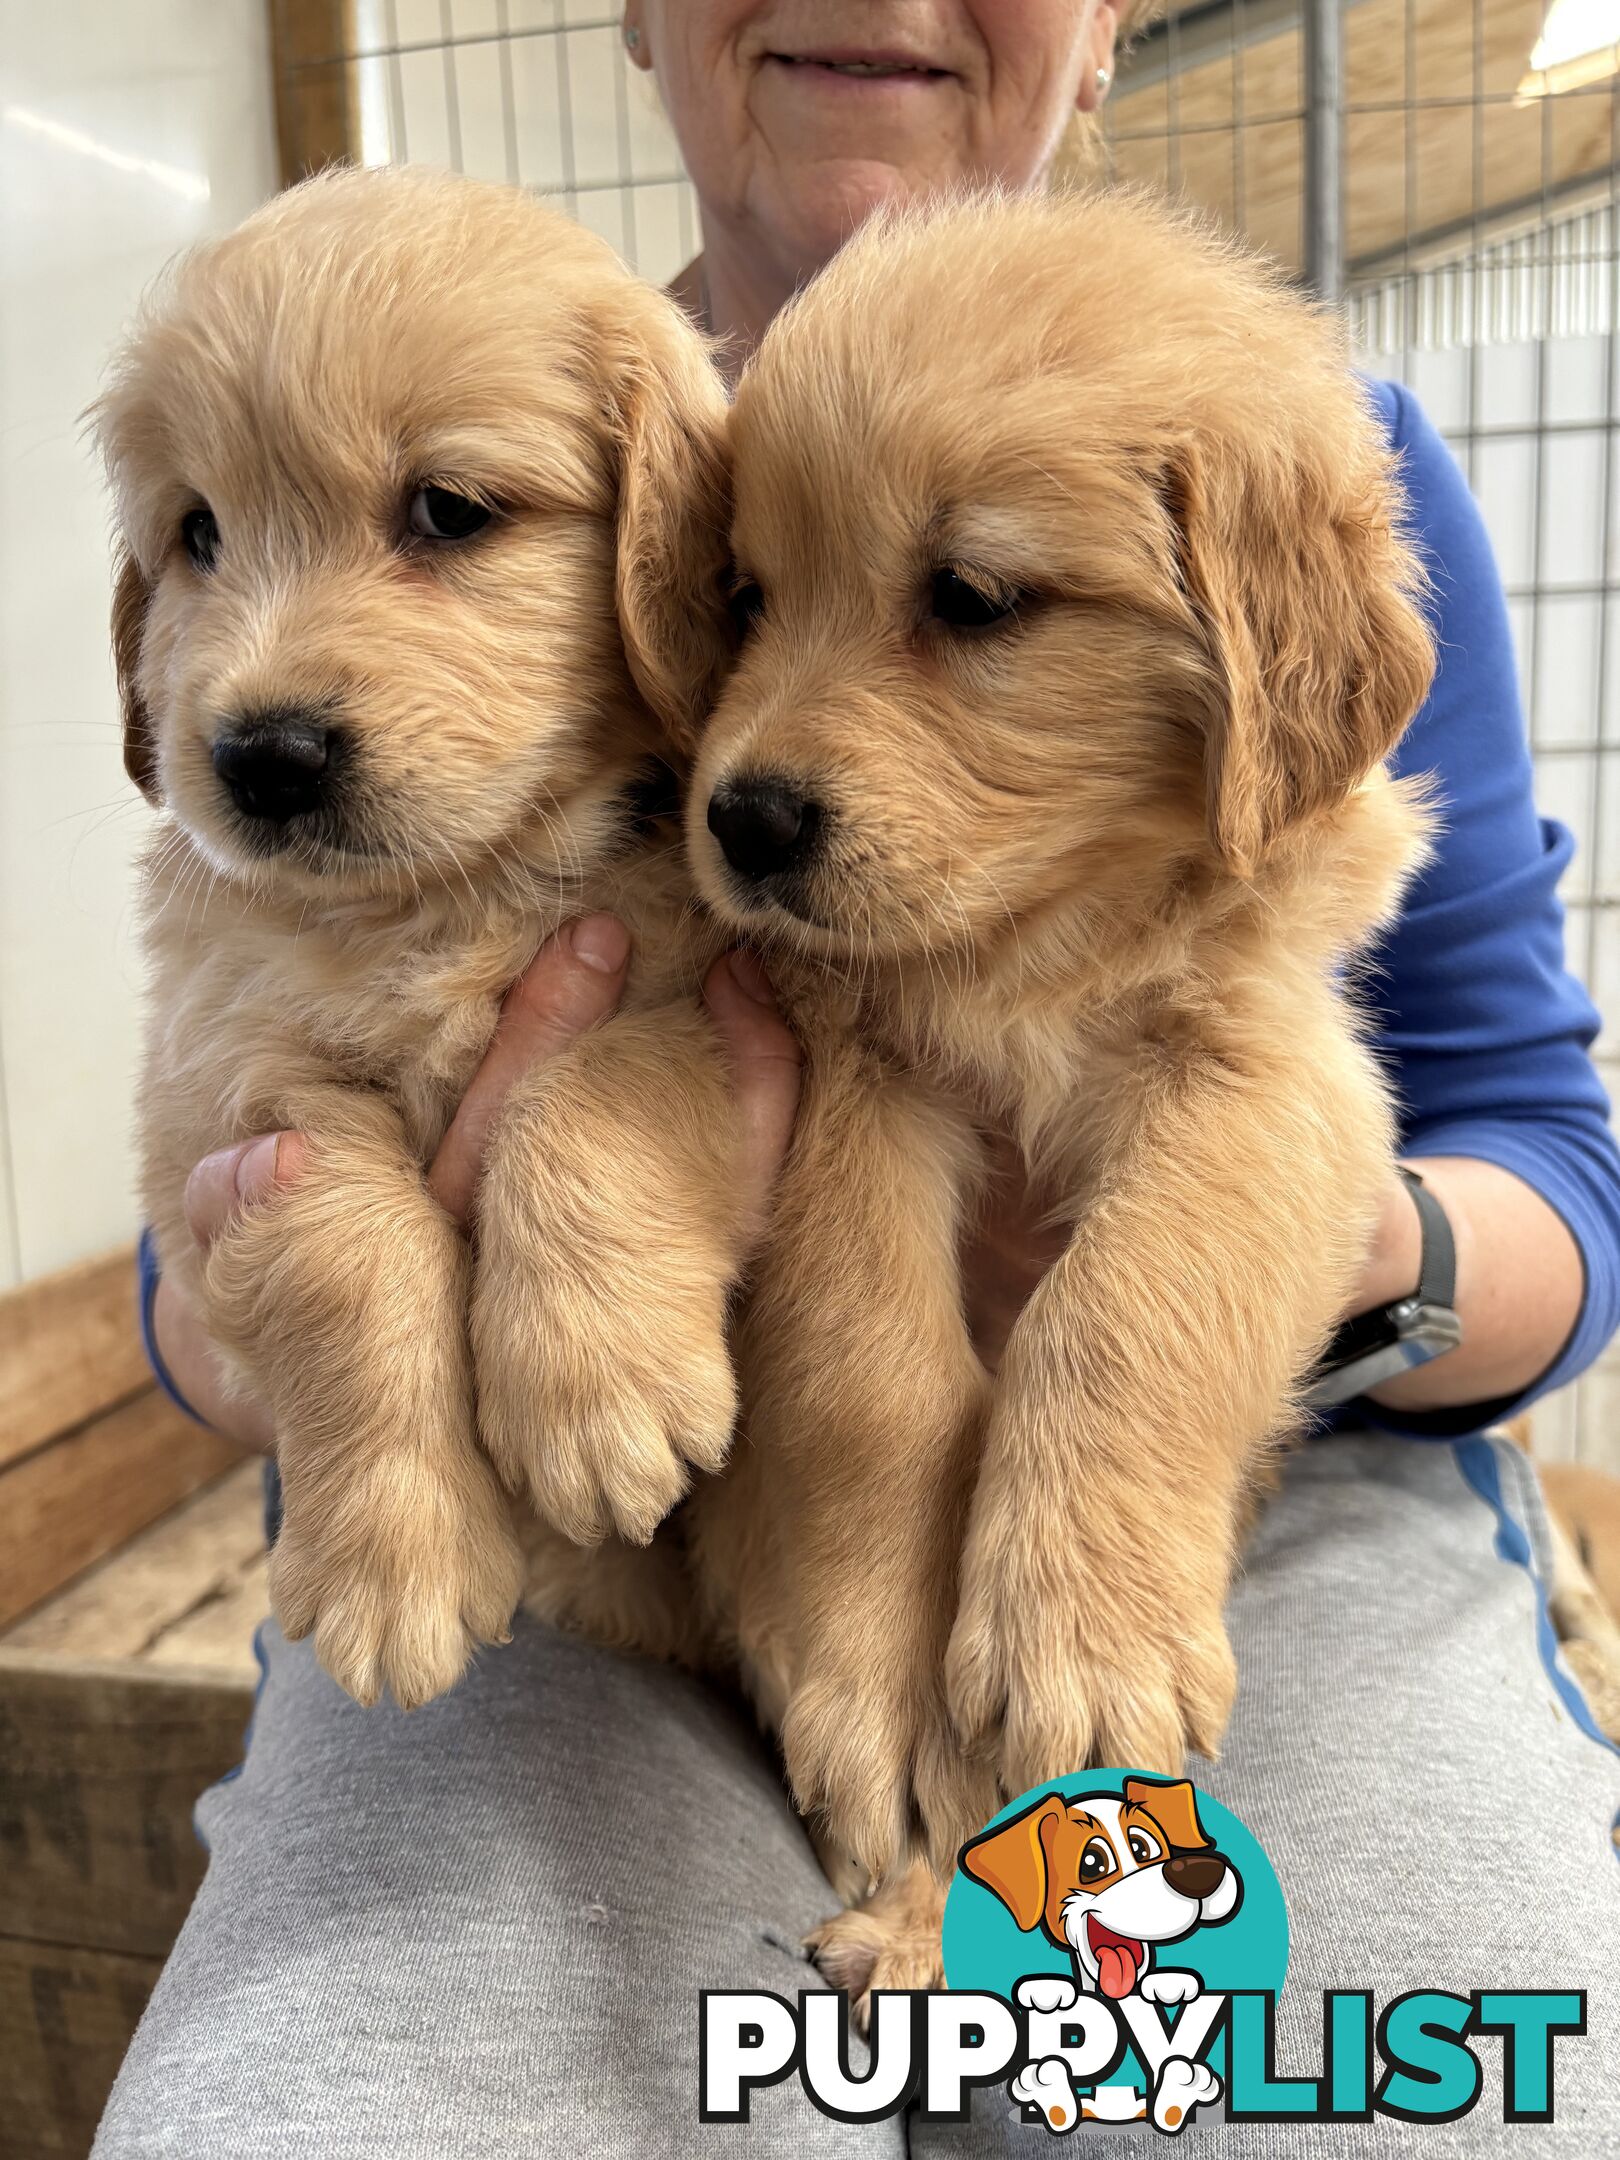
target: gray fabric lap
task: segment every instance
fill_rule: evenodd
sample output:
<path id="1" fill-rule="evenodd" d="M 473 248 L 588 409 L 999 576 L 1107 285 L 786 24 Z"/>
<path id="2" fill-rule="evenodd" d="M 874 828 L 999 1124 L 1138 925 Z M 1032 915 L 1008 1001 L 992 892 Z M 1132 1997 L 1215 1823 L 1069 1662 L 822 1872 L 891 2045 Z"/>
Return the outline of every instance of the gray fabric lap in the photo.
<path id="1" fill-rule="evenodd" d="M 270 1637 L 269 1670 L 245 1770 L 198 1810 L 213 1849 L 208 1877 L 127 2064 L 96 2148 L 99 2160 L 136 2155 L 517 2157 L 862 2155 L 942 2160 L 1041 2150 L 1045 2133 L 1014 2124 L 993 2094 L 968 2126 L 844 2127 L 813 2114 L 794 2081 L 759 2094 L 751 2127 L 700 2126 L 695 2118 L 697 1995 L 701 1985 L 793 1991 L 815 1981 L 795 1946 L 830 1898 L 763 1746 L 736 1705 L 674 1674 L 525 1629 L 454 1697 L 407 1720 L 347 1704 L 300 1647 Z M 1590 2034 L 1559 2043 L 1556 2125 L 1500 2123 L 1500 2041 L 1483 2041 L 1488 2093 L 1476 2113 L 1449 2127 L 1228 2125 L 1196 2133 L 1223 2160 L 1289 2155 L 1620 2155 L 1620 1873 L 1608 1837 L 1620 1796 L 1620 1761 L 1574 1726 L 1540 1663 L 1531 1577 L 1495 1552 L 1495 1520 L 1446 1447 L 1358 1438 L 1322 1443 L 1295 1460 L 1257 1532 L 1230 1610 L 1243 1684 L 1222 1760 L 1193 1774 L 1246 1821 L 1273 1858 L 1289 1901 L 1293 1952 L 1279 2019 L 1279 2072 L 1319 2069 L 1321 1989 L 1371 1986 L 1381 2001 L 1414 1985 L 1587 1987 Z M 1507 1495 L 1539 1541 L 1539 1501 L 1517 1456 L 1496 1454 Z M 1125 2132 L 1108 2149 L 1160 2151 L 1158 2134 Z"/>
<path id="2" fill-rule="evenodd" d="M 230 2155 L 232 2160 L 387 2155 L 393 2160 L 504 2160 L 531 2154 L 716 2156 L 758 2151 L 746 2129 L 695 2124 L 698 1988 L 704 1982 L 793 1992 L 818 1980 L 798 1941 L 835 1903 L 785 1798 L 771 1757 L 739 1707 L 663 1667 L 611 1656 L 521 1621 L 510 1647 L 488 1655 L 456 1694 L 409 1717 L 355 1707 L 319 1672 L 307 1648 L 265 1630 L 266 1674 L 243 1772 L 205 1795 L 197 1819 L 211 1849 L 208 1875 L 138 2037 L 98 2137 L 98 2155 Z M 839 2150 L 846 2133 L 812 2112 L 795 2088 L 770 2096 L 802 2154 Z"/>

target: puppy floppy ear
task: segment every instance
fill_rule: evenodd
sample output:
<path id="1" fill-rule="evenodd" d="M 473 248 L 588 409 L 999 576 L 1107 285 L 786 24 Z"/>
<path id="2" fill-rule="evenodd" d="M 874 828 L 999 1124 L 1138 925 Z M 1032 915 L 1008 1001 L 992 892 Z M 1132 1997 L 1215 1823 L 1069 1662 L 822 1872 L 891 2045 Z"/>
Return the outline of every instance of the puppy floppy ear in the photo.
<path id="1" fill-rule="evenodd" d="M 1126 1778 L 1123 1797 L 1148 1811 L 1163 1830 L 1171 1847 L 1179 1851 L 1211 1847 L 1213 1842 L 1204 1831 L 1197 1814 L 1194 1786 L 1188 1781 L 1159 1782 L 1140 1778 Z"/>
<path id="2" fill-rule="evenodd" d="M 1042 1921 L 1048 1894 L 1048 1860 L 1045 1825 L 1063 1817 L 1067 1804 L 1060 1795 L 1048 1794 L 1023 1814 L 967 1843 L 960 1852 L 960 1864 L 970 1876 L 984 1885 L 1006 1906 L 1021 1931 L 1030 1932 Z"/>
<path id="3" fill-rule="evenodd" d="M 1363 419 L 1348 442 L 1323 443 L 1314 458 L 1283 449 L 1200 443 L 1184 444 L 1167 474 L 1166 500 L 1177 525 L 1183 587 L 1208 640 L 1213 681 L 1206 756 L 1208 821 L 1215 847 L 1232 872 L 1247 879 L 1283 832 L 1341 804 L 1393 749 L 1427 693 L 1434 667 L 1432 637 L 1418 605 L 1426 583 L 1417 557 L 1398 529 L 1392 464 Z"/>
<path id="4" fill-rule="evenodd" d="M 115 673 L 122 710 L 123 755 L 126 772 L 149 801 L 157 801 L 157 754 L 148 711 L 138 689 L 137 681 L 147 609 L 151 598 L 151 587 L 131 554 L 125 549 L 119 555 L 112 608 L 111 629 Z"/>
<path id="5" fill-rule="evenodd" d="M 731 649 L 723 581 L 727 558 L 728 488 L 724 446 L 727 405 L 724 391 L 699 337 L 659 295 L 631 330 L 630 351 L 614 389 L 618 455 L 616 598 L 621 637 L 633 680 L 677 748 L 690 753 L 714 698 Z"/>

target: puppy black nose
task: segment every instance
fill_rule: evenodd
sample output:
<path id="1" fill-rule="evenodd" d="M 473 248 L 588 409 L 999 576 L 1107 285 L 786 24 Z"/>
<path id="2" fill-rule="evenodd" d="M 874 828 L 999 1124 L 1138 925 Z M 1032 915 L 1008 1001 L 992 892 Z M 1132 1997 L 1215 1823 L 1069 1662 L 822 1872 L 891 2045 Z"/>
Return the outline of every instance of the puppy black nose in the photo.
<path id="1" fill-rule="evenodd" d="M 721 784 L 709 798 L 707 823 L 733 869 L 754 882 L 801 866 L 812 851 L 823 819 L 820 805 L 803 795 L 793 783 L 781 778 L 764 777 Z"/>
<path id="2" fill-rule="evenodd" d="M 331 764 L 335 735 L 324 716 L 297 707 L 241 714 L 213 743 L 212 764 L 239 811 L 247 817 L 279 824 L 314 809 L 321 800 Z"/>
<path id="3" fill-rule="evenodd" d="M 1188 1897 L 1200 1901 L 1211 1896 L 1218 1887 L 1227 1869 L 1226 1859 L 1216 1852 L 1174 1853 L 1165 1863 L 1164 1874 L 1171 1886 Z"/>

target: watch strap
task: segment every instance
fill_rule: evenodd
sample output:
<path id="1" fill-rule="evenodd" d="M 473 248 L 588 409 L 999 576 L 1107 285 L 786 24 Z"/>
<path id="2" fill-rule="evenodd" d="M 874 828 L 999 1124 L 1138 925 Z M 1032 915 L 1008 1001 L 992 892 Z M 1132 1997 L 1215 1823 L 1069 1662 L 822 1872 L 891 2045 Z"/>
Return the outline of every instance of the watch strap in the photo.
<path id="1" fill-rule="evenodd" d="M 1389 1304 L 1345 1320 L 1336 1331 L 1304 1394 L 1307 1406 L 1320 1410 L 1332 1408 L 1366 1393 L 1390 1379 L 1457 1346 L 1461 1339 L 1461 1325 L 1455 1310 L 1456 1259 L 1454 1237 L 1444 1209 L 1416 1172 L 1397 1164 L 1397 1170 L 1412 1199 L 1420 1225 L 1419 1277 L 1415 1290 Z"/>
<path id="2" fill-rule="evenodd" d="M 1419 1218 L 1421 1235 L 1420 1264 L 1416 1296 L 1422 1305 L 1454 1307 L 1456 1290 L 1456 1256 L 1453 1232 L 1444 1209 L 1418 1173 L 1403 1165 L 1397 1165 L 1397 1172 L 1409 1191 Z"/>

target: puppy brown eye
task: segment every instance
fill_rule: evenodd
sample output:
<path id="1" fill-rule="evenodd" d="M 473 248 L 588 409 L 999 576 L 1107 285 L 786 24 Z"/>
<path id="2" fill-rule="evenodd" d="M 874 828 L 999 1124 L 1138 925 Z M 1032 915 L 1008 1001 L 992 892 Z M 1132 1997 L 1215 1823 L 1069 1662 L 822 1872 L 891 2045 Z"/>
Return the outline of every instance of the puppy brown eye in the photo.
<path id="1" fill-rule="evenodd" d="M 1132 1832 L 1128 1841 L 1132 1856 L 1140 1865 L 1146 1865 L 1160 1856 L 1158 1849 L 1151 1838 L 1140 1832 Z"/>
<path id="2" fill-rule="evenodd" d="M 442 487 L 427 485 L 418 489 L 411 499 L 408 516 L 411 531 L 421 537 L 451 542 L 467 539 L 491 523 L 493 512 L 486 504 Z"/>
<path id="3" fill-rule="evenodd" d="M 946 568 L 935 572 L 932 580 L 930 605 L 932 616 L 941 623 L 953 629 L 970 630 L 986 628 L 1011 616 L 1016 606 L 1015 598 L 996 596 L 971 582 L 952 569 Z"/>
<path id="4" fill-rule="evenodd" d="M 739 586 L 729 596 L 728 604 L 733 624 L 739 639 L 747 635 L 764 611 L 764 595 L 758 583 L 750 581 Z"/>
<path id="5" fill-rule="evenodd" d="M 215 566 L 220 542 L 217 522 L 211 510 L 203 504 L 184 515 L 181 526 L 181 538 L 189 558 L 195 567 L 208 572 Z"/>
<path id="6" fill-rule="evenodd" d="M 1115 1871 L 1115 1861 L 1113 1851 L 1100 1840 L 1093 1839 L 1086 1846 L 1081 1856 L 1079 1866 L 1079 1878 L 1082 1883 L 1096 1880 Z"/>

